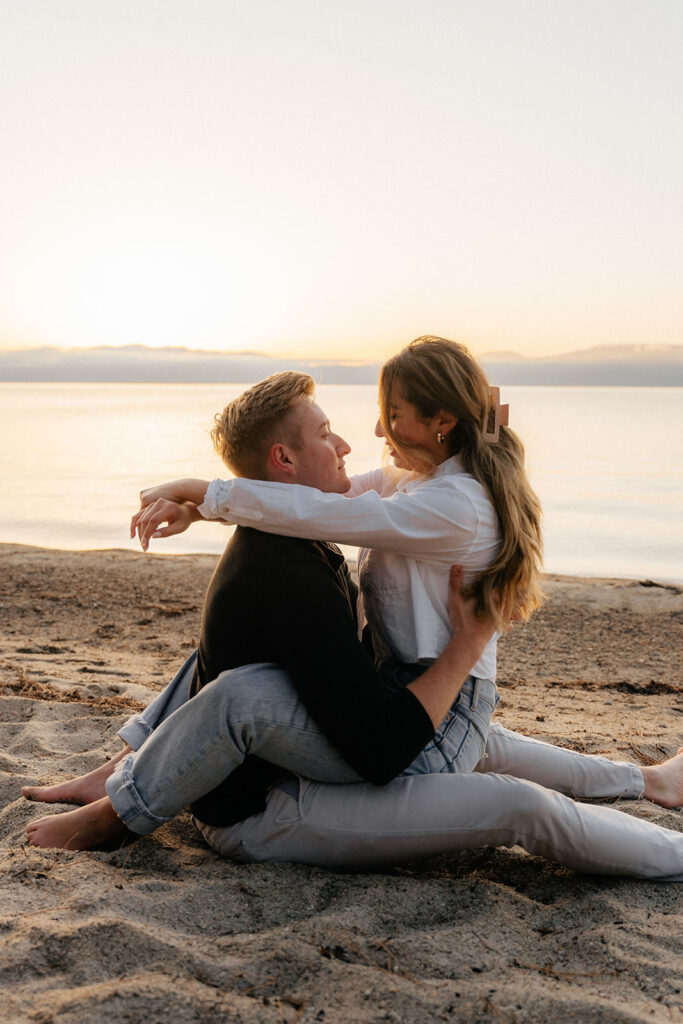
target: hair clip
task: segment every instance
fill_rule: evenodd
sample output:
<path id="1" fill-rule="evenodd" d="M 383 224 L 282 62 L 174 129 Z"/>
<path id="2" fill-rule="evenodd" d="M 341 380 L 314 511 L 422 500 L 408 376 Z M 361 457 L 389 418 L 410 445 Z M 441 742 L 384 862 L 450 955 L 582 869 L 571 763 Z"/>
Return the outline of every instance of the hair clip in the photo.
<path id="1" fill-rule="evenodd" d="M 507 426 L 509 421 L 509 404 L 500 405 L 500 387 L 489 387 L 489 397 L 491 401 L 491 405 L 487 412 L 484 425 L 482 427 L 482 438 L 487 441 L 493 443 L 498 442 L 501 425 Z"/>

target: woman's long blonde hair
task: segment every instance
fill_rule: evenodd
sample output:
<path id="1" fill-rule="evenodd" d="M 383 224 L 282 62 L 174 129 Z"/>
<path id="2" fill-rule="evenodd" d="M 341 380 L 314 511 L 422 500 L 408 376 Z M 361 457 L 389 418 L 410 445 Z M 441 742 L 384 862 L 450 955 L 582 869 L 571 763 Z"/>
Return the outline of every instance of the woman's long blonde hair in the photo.
<path id="1" fill-rule="evenodd" d="M 516 434 L 506 426 L 501 426 L 497 442 L 484 439 L 482 430 L 488 425 L 492 408 L 492 399 L 488 381 L 482 369 L 463 345 L 433 336 L 423 336 L 412 342 L 382 367 L 379 384 L 380 418 L 384 432 L 394 446 L 419 456 L 421 461 L 432 461 L 424 449 L 410 449 L 392 435 L 390 420 L 391 395 L 394 384 L 403 399 L 415 406 L 419 415 L 426 420 L 443 411 L 458 419 L 445 441 L 449 456 L 460 455 L 465 470 L 480 482 L 490 495 L 500 524 L 501 542 L 498 554 L 489 567 L 477 575 L 469 590 L 476 598 L 479 608 L 491 616 L 498 628 L 506 628 L 513 618 L 527 619 L 542 601 L 539 579 L 542 560 L 541 513 L 540 503 L 530 485 L 524 465 L 524 448 Z"/>

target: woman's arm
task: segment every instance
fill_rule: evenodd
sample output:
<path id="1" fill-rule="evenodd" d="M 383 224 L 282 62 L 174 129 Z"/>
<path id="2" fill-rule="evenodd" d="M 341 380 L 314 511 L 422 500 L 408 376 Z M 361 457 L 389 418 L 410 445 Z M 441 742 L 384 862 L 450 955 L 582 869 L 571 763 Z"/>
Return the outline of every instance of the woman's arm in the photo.
<path id="1" fill-rule="evenodd" d="M 143 550 L 147 551 L 150 540 L 175 535 L 185 531 L 191 524 L 204 518 L 199 513 L 189 517 L 184 506 L 190 504 L 195 508 L 202 503 L 209 485 L 209 481 L 193 478 L 185 478 L 142 490 L 140 494 L 140 507 L 137 513 L 132 517 L 130 525 L 130 535 L 133 539 L 137 530 Z M 364 474 L 351 477 L 351 487 L 344 497 L 356 496 L 372 489 L 381 493 L 385 479 L 382 468 Z M 165 521 L 166 527 L 160 527 Z"/>
<path id="2" fill-rule="evenodd" d="M 167 537 L 181 533 L 188 529 L 192 522 L 198 521 L 203 518 L 197 509 L 196 505 L 190 502 L 177 502 L 162 498 L 158 498 L 149 508 L 140 510 L 131 518 L 130 531 L 131 540 L 138 531 L 141 547 L 146 551 L 151 537 Z M 161 527 L 161 523 L 166 523 L 166 527 Z"/>
<path id="3" fill-rule="evenodd" d="M 208 482 L 192 479 L 175 481 L 141 492 L 141 509 L 131 519 L 131 538 L 138 532 L 141 545 L 146 551 L 150 540 L 180 533 L 200 518 L 225 521 L 230 524 L 249 526 L 266 532 L 315 540 L 332 540 L 339 543 L 388 550 L 425 561 L 454 563 L 471 543 L 480 519 L 490 516 L 487 500 L 482 496 L 481 509 L 475 508 L 471 497 L 447 478 L 429 482 L 410 493 L 398 491 L 384 498 L 373 488 L 381 486 L 382 470 L 358 477 L 358 486 L 368 488 L 355 496 L 327 493 L 303 485 L 238 478 Z M 172 503 L 188 500 L 199 507 L 199 514 L 189 519 L 180 504 L 175 509 Z"/>
<path id="4" fill-rule="evenodd" d="M 140 491 L 140 504 L 142 509 L 150 505 L 155 501 L 161 498 L 181 503 L 188 502 L 198 505 L 203 502 L 210 481 L 193 478 L 184 478 Z"/>
<path id="5" fill-rule="evenodd" d="M 252 527 L 270 533 L 316 540 L 332 540 L 339 543 L 387 550 L 439 564 L 456 562 L 471 544 L 481 521 L 495 522 L 492 510 L 482 488 L 480 497 L 476 494 L 477 485 L 466 489 L 456 484 L 453 477 L 439 477 L 407 493 L 399 491 L 384 499 L 375 489 L 351 498 L 299 485 L 241 479 L 213 481 L 199 510 L 204 517 Z"/>
<path id="6" fill-rule="evenodd" d="M 384 493 L 388 483 L 386 472 L 381 467 L 362 474 L 353 475 L 350 477 L 351 485 L 349 490 L 344 493 L 345 498 L 355 497 L 368 491 L 373 490 L 379 493 Z"/>
<path id="7" fill-rule="evenodd" d="M 209 482 L 205 480 L 186 478 L 139 491 L 140 509 L 132 516 L 130 524 L 130 538 L 134 538 L 137 530 L 142 548 L 146 551 L 151 537 L 168 537 L 185 531 L 191 524 L 204 518 L 197 511 L 197 506 L 203 501 Z M 168 526 L 159 529 L 165 521 Z"/>

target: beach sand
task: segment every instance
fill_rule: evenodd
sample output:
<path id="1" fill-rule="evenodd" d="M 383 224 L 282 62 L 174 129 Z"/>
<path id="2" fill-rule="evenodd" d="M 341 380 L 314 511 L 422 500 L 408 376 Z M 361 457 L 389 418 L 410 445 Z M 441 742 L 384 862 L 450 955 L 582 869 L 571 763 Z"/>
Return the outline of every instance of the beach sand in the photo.
<path id="1" fill-rule="evenodd" d="M 0 642 L 2 904 L 0 909 L 2 1020 L 42 1024 L 236 1022 L 255 1024 L 363 1022 L 667 1022 L 683 1020 L 683 885 L 580 876 L 516 849 L 444 856 L 376 873 L 340 873 L 294 865 L 241 866 L 222 860 L 204 846 L 186 814 L 151 836 L 111 854 L 28 849 L 24 844 L 26 824 L 47 810 L 20 797 L 20 785 L 56 781 L 91 769 L 120 748 L 115 730 L 165 683 L 195 644 L 204 590 L 216 561 L 214 556 L 160 556 L 121 551 L 69 552 L 5 545 L 0 546 L 3 630 Z M 683 742 L 683 588 L 644 585 L 644 581 L 592 580 L 550 576 L 545 583 L 549 602 L 530 624 L 516 628 L 500 641 L 501 722 L 524 733 L 590 752 L 647 764 L 672 755 Z M 622 802 L 624 811 L 681 831 L 683 815 L 643 802 Z"/>

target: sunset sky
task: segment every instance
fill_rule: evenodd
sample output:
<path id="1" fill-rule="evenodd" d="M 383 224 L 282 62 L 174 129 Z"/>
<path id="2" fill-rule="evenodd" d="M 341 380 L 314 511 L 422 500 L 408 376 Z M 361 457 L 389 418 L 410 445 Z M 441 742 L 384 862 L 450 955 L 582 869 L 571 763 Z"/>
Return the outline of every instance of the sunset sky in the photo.
<path id="1" fill-rule="evenodd" d="M 419 333 L 438 333 L 468 341 L 477 352 L 512 349 L 527 355 L 547 355 L 600 344 L 682 344 L 681 266 L 683 153 L 681 118 L 683 4 L 677 0 L 9 0 L 0 0 L 0 348 L 142 344 L 376 360 Z"/>

